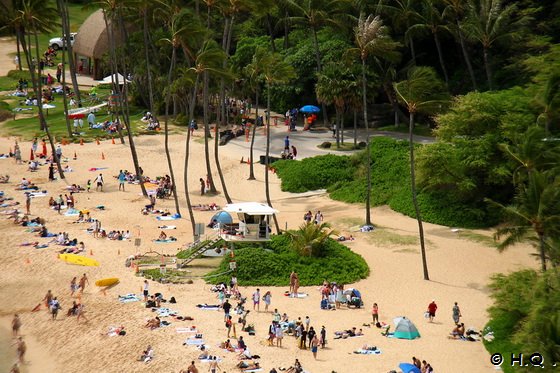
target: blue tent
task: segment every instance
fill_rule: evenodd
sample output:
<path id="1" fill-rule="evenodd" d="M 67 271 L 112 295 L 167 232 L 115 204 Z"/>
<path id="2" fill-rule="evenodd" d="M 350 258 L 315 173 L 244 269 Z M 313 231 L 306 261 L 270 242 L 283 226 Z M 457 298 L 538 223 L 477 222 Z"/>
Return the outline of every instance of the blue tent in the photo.
<path id="1" fill-rule="evenodd" d="M 420 336 L 419 332 L 415 325 L 408 319 L 403 316 L 398 322 L 394 334 L 394 338 L 406 339 L 413 340 L 411 339 L 419 338 Z"/>
<path id="2" fill-rule="evenodd" d="M 218 223 L 223 224 L 230 224 L 233 222 L 232 218 L 230 214 L 224 211 L 221 211 L 214 214 L 210 221 L 213 222 L 215 219 Z"/>
<path id="3" fill-rule="evenodd" d="M 420 372 L 422 371 L 412 364 L 408 363 L 401 363 L 400 362 L 399 367 L 403 373 L 422 373 Z"/>

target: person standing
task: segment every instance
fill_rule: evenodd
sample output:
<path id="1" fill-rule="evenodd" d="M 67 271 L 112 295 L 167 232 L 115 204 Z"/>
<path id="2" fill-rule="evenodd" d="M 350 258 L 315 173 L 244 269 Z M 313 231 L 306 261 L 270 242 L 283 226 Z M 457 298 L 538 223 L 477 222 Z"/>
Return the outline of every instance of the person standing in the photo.
<path id="1" fill-rule="evenodd" d="M 143 290 L 144 302 L 146 302 L 148 301 L 149 289 L 149 284 L 147 280 L 144 280 Z"/>
<path id="2" fill-rule="evenodd" d="M 377 303 L 374 303 L 372 309 L 372 322 L 374 325 L 378 323 L 379 321 L 379 314 L 378 307 Z"/>
<path id="3" fill-rule="evenodd" d="M 88 125 L 90 129 L 94 127 L 96 123 L 96 119 L 95 115 L 92 110 L 92 112 L 89 113 L 87 117 Z"/>
<path id="4" fill-rule="evenodd" d="M 304 322 L 305 330 L 308 331 L 310 330 L 310 320 L 309 316 L 306 316 Z"/>
<path id="5" fill-rule="evenodd" d="M 315 334 L 311 340 L 310 343 L 311 350 L 315 359 L 317 359 L 317 354 L 319 342 L 319 340 L 316 334 Z"/>
<path id="6" fill-rule="evenodd" d="M 458 324 L 460 320 L 460 317 L 462 317 L 460 309 L 457 302 L 455 302 L 453 307 L 452 310 L 452 317 L 455 324 Z"/>
<path id="7" fill-rule="evenodd" d="M 18 337 L 17 346 L 17 351 L 18 361 L 22 364 L 24 364 L 25 361 L 26 345 L 22 337 Z"/>
<path id="8" fill-rule="evenodd" d="M 93 181 L 96 182 L 96 191 L 100 190 L 99 189 L 100 187 L 102 193 L 103 191 L 103 186 L 104 182 L 102 174 L 101 173 L 96 177 L 97 178 Z"/>
<path id="9" fill-rule="evenodd" d="M 21 321 L 21 320 L 18 314 L 15 314 L 12 321 L 12 331 L 13 337 L 17 337 L 19 334 L 20 329 L 22 324 Z"/>
<path id="10" fill-rule="evenodd" d="M 63 64 L 62 63 L 58 63 L 56 73 L 56 78 L 58 83 L 62 82 L 61 81 L 62 71 Z"/>
<path id="11" fill-rule="evenodd" d="M 428 305 L 428 311 L 429 321 L 432 322 L 436 315 L 437 307 L 437 303 L 436 305 L 435 300 L 431 300 L 433 301 Z"/>
<path id="12" fill-rule="evenodd" d="M 54 165 L 51 163 L 49 166 L 48 171 L 49 169 L 48 180 L 50 181 L 54 181 Z"/>
<path id="13" fill-rule="evenodd" d="M 203 178 L 200 178 L 199 180 L 200 184 L 200 188 L 201 196 L 205 194 L 205 186 L 206 188 L 205 182 Z"/>
<path id="14" fill-rule="evenodd" d="M 28 192 L 25 193 L 26 197 L 26 214 L 29 215 L 30 215 L 31 198 L 31 194 Z"/>
<path id="15" fill-rule="evenodd" d="M 36 156 L 37 156 L 37 152 L 38 142 L 37 138 L 34 138 L 32 143 L 32 147 L 33 155 Z"/>
<path id="16" fill-rule="evenodd" d="M 260 289 L 257 288 L 255 292 L 254 292 L 252 296 L 253 302 L 253 310 L 257 309 L 257 311 L 260 311 Z"/>
<path id="17" fill-rule="evenodd" d="M 41 144 L 42 148 L 42 156 L 46 158 L 47 156 L 47 146 L 46 141 L 43 137 Z"/>
<path id="18" fill-rule="evenodd" d="M 275 334 L 277 347 L 282 347 L 282 341 L 284 334 L 283 330 L 280 324 L 279 323 L 275 323 L 276 327 L 275 328 Z"/>
<path id="19" fill-rule="evenodd" d="M 325 348 L 326 344 L 326 331 L 325 326 L 322 326 L 320 333 L 321 339 L 320 337 L 320 342 L 323 349 Z"/>
<path id="20" fill-rule="evenodd" d="M 78 288 L 77 283 L 77 278 L 76 276 L 72 278 L 70 285 L 70 288 L 71 294 L 69 295 L 73 296 L 75 292 Z"/>
<path id="21" fill-rule="evenodd" d="M 213 356 L 213 360 L 210 363 L 209 368 L 209 372 L 211 373 L 215 373 L 219 370 L 221 370 L 219 367 L 216 356 Z"/>
<path id="22" fill-rule="evenodd" d="M 57 297 L 54 297 L 51 301 L 49 305 L 50 312 L 51 312 L 53 322 L 55 320 L 56 320 L 58 312 L 61 307 Z"/>
<path id="23" fill-rule="evenodd" d="M 286 136 L 284 140 L 284 151 L 287 153 L 291 152 L 290 151 L 290 141 L 289 136 Z"/>
<path id="24" fill-rule="evenodd" d="M 56 157 L 57 160 L 61 161 L 62 157 L 62 149 L 60 145 L 58 145 L 55 151 Z"/>
<path id="25" fill-rule="evenodd" d="M 271 292 L 269 291 L 267 291 L 263 297 L 263 300 L 265 304 L 265 312 L 268 312 L 268 307 L 270 306 L 271 302 Z"/>
<path id="26" fill-rule="evenodd" d="M 224 311 L 224 320 L 227 321 L 230 316 L 230 314 L 231 304 L 230 304 L 228 299 L 226 299 L 222 306 L 222 307 Z"/>
<path id="27" fill-rule="evenodd" d="M 79 282 L 79 289 L 80 293 L 83 293 L 85 289 L 87 283 L 88 285 L 89 283 L 89 281 L 85 273 L 84 273 Z"/>
<path id="28" fill-rule="evenodd" d="M 79 319 L 84 319 L 86 322 L 90 322 L 89 321 L 85 315 L 84 306 L 82 303 L 79 303 L 76 310 L 77 320 L 78 323 L 81 320 Z"/>
<path id="29" fill-rule="evenodd" d="M 120 169 L 118 177 L 119 185 L 119 191 L 120 191 L 122 187 L 122 191 L 125 191 L 125 183 L 126 177 L 125 173 L 121 170 Z"/>

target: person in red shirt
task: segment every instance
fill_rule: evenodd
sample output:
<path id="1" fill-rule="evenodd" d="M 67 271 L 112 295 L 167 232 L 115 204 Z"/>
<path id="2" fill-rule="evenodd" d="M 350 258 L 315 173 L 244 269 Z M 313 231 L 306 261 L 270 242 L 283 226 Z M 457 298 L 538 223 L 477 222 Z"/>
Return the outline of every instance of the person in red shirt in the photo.
<path id="1" fill-rule="evenodd" d="M 433 322 L 434 317 L 435 318 L 437 307 L 435 300 L 431 300 L 433 301 L 428 305 L 428 309 L 429 317 L 430 322 Z"/>

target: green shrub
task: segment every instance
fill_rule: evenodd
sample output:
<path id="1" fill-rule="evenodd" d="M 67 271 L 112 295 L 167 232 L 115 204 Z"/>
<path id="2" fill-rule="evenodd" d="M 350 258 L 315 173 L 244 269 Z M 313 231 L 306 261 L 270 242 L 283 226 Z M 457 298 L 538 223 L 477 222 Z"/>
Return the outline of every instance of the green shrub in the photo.
<path id="1" fill-rule="evenodd" d="M 284 286 L 289 285 L 289 277 L 292 270 L 298 273 L 301 286 L 320 285 L 325 279 L 345 284 L 352 283 L 365 278 L 369 275 L 369 268 L 363 258 L 359 255 L 354 253 L 345 246 L 332 239 L 328 240 L 323 250 L 324 256 L 319 258 L 299 256 L 291 246 L 290 239 L 285 235 L 273 237 L 263 248 L 250 245 L 242 245 L 236 250 L 237 274 L 238 282 L 244 286 Z M 229 271 L 229 258 L 224 258 L 218 269 L 208 275 L 210 276 Z M 208 281 L 212 283 L 229 282 L 230 273 L 213 277 L 209 277 Z"/>
<path id="2" fill-rule="evenodd" d="M 328 155 L 306 158 L 300 161 L 286 160 L 281 160 L 274 163 L 277 173 L 282 180 L 281 190 L 295 193 L 326 188 L 331 185 L 340 180 L 350 181 L 353 177 L 353 171 L 349 157 L 343 157 L 330 154 Z"/>
<path id="3" fill-rule="evenodd" d="M 29 82 L 29 86 L 31 86 L 30 78 L 30 74 L 28 71 L 24 70 L 25 71 L 15 70 L 10 70 L 7 75 L 7 77 L 17 81 L 20 79 L 27 79 Z"/>
<path id="4" fill-rule="evenodd" d="M 318 146 L 321 148 L 327 149 L 331 148 L 332 143 L 327 141 L 322 143 Z"/>

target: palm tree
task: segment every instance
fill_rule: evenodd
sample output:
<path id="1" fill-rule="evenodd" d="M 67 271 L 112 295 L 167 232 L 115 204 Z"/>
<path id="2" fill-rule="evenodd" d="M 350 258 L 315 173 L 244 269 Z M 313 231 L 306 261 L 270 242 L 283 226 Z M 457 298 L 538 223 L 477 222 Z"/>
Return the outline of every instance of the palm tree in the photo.
<path id="1" fill-rule="evenodd" d="M 390 5 L 381 0 L 379 3 L 379 10 L 388 14 L 393 20 L 394 25 L 404 31 L 405 37 L 405 43 L 409 46 L 412 58 L 412 63 L 416 65 L 416 53 L 414 43 L 413 34 L 406 32 L 415 24 L 421 20 L 420 16 L 415 8 L 419 1 L 411 0 L 389 0 Z"/>
<path id="2" fill-rule="evenodd" d="M 424 278 L 425 280 L 429 280 L 428 268 L 427 264 L 423 225 L 417 199 L 415 170 L 414 155 L 414 144 L 413 137 L 414 121 L 416 113 L 422 113 L 433 114 L 448 100 L 448 96 L 444 86 L 437 76 L 436 72 L 430 67 L 413 67 L 408 72 L 407 79 L 394 84 L 394 87 L 400 102 L 407 108 L 410 117 L 409 126 L 410 165 L 412 198 L 418 223 Z"/>
<path id="3" fill-rule="evenodd" d="M 268 115 L 266 117 L 266 136 L 265 175 L 265 192 L 268 205 L 272 207 L 269 186 L 269 171 L 270 165 L 269 161 L 270 147 L 270 109 L 271 87 L 272 85 L 286 83 L 295 77 L 295 72 L 292 66 L 285 62 L 282 58 L 282 56 L 276 53 L 271 53 L 265 58 L 263 65 L 263 77 L 266 84 L 267 94 L 267 111 Z M 273 215 L 275 225 L 277 233 L 280 234 L 280 229 L 276 215 Z"/>
<path id="4" fill-rule="evenodd" d="M 490 51 L 493 45 L 500 42 L 510 42 L 519 39 L 520 35 L 519 31 L 527 23 L 527 17 L 516 17 L 517 7 L 515 3 L 504 5 L 504 0 L 467 0 L 467 19 L 463 27 L 464 32 L 468 39 L 480 43 L 483 49 L 483 56 L 489 89 L 493 91 L 493 82 Z"/>
<path id="5" fill-rule="evenodd" d="M 477 83 L 467 47 L 467 45 L 463 31 L 463 23 L 465 12 L 466 0 L 443 0 L 446 6 L 443 12 L 444 17 L 450 19 L 453 26 L 451 27 L 459 41 L 465 62 L 472 84 L 474 90 L 478 90 Z"/>
<path id="6" fill-rule="evenodd" d="M 328 105 L 335 105 L 336 117 L 335 121 L 336 125 L 336 143 L 338 149 L 340 146 L 340 134 L 342 130 L 342 119 L 344 112 L 348 86 L 352 83 L 345 78 L 347 70 L 341 63 L 328 63 L 318 75 L 317 83 L 315 89 L 318 102 Z"/>
<path id="7" fill-rule="evenodd" d="M 443 12 L 438 9 L 436 2 L 438 0 L 425 0 L 422 4 L 421 10 L 418 14 L 418 23 L 414 24 L 407 29 L 406 34 L 411 41 L 413 36 L 422 34 L 427 32 L 432 33 L 438 54 L 440 64 L 447 86 L 449 83 L 449 79 L 448 74 L 443 57 L 442 49 L 439 37 L 440 32 L 450 32 L 449 28 L 444 21 L 443 17 Z"/>
<path id="8" fill-rule="evenodd" d="M 321 56 L 318 41 L 317 34 L 321 27 L 328 26 L 339 28 L 344 28 L 344 25 L 347 20 L 344 11 L 344 7 L 348 4 L 342 0 L 305 0 L 301 1 L 293 0 L 283 0 L 282 4 L 293 16 L 289 17 L 289 23 L 298 24 L 306 28 L 311 30 L 311 34 L 315 51 L 315 55 L 317 67 L 317 72 L 321 72 L 322 68 Z M 327 125 L 328 121 L 328 117 L 325 104 L 323 102 L 322 109 L 324 124 Z"/>
<path id="9" fill-rule="evenodd" d="M 68 53 L 68 62 L 70 71 L 70 75 L 72 83 L 74 93 L 79 107 L 82 107 L 81 97 L 81 93 L 79 90 L 76 73 L 76 65 L 73 52 L 73 48 L 72 44 L 70 40 L 70 28 L 68 8 L 68 0 L 57 0 L 60 15 L 62 24 L 63 37 L 66 39 L 65 42 L 66 49 Z M 63 52 L 64 54 L 64 47 Z"/>
<path id="10" fill-rule="evenodd" d="M 298 230 L 294 231 L 286 231 L 286 234 L 290 237 L 293 247 L 300 255 L 310 257 L 320 257 L 327 240 L 333 235 L 338 235 L 337 231 L 330 229 L 331 225 L 328 223 L 315 224 L 311 222 L 301 224 Z"/>
<path id="11" fill-rule="evenodd" d="M 264 65 L 267 61 L 266 57 L 268 52 L 263 48 L 257 48 L 252 58 L 251 63 L 244 68 L 244 71 L 247 76 L 249 85 L 255 88 L 255 121 L 252 127 L 252 131 L 251 140 L 249 160 L 250 170 L 250 174 L 248 180 L 255 180 L 253 160 L 253 151 L 259 112 L 259 103 L 260 85 L 262 78 L 262 74 L 264 69 Z"/>
<path id="12" fill-rule="evenodd" d="M 494 236 L 498 240 L 505 236 L 505 239 L 499 243 L 498 248 L 501 252 L 515 243 L 525 241 L 534 242 L 538 248 L 542 271 L 546 271 L 547 267 L 547 238 L 560 238 L 560 179 L 556 172 L 534 170 L 528 174 L 527 181 L 518 185 L 513 204 L 506 206 L 493 201 L 488 201 L 493 205 L 499 207 L 507 220 L 504 225 L 498 228 Z"/>
<path id="13" fill-rule="evenodd" d="M 555 114 L 557 114 L 559 106 L 558 103 L 560 99 L 560 69 L 552 72 L 547 81 L 543 92 L 538 96 L 536 101 L 537 105 L 541 107 L 542 113 L 539 118 L 544 118 L 545 124 L 544 128 L 547 135 L 550 133 L 550 128 Z"/>
<path id="14" fill-rule="evenodd" d="M 370 212 L 371 204 L 371 156 L 369 146 L 369 126 L 367 112 L 367 91 L 366 62 L 369 56 L 374 56 L 389 59 L 395 58 L 399 55 L 395 51 L 398 45 L 391 38 L 388 33 L 388 29 L 384 26 L 380 17 L 371 15 L 366 18 L 361 14 L 354 34 L 355 38 L 356 50 L 359 54 L 362 65 L 362 103 L 363 113 L 366 131 L 366 171 L 367 175 L 366 208 L 366 225 L 372 225 Z"/>

